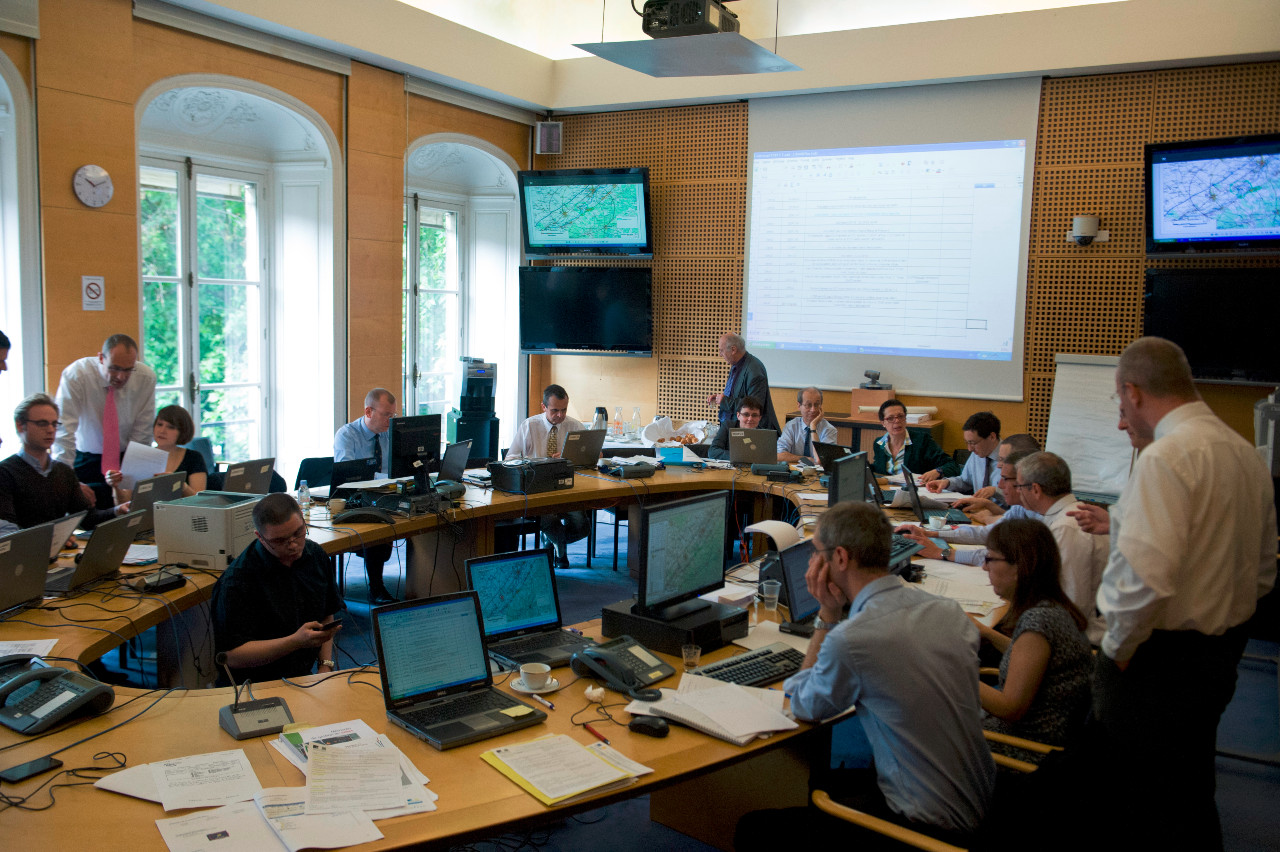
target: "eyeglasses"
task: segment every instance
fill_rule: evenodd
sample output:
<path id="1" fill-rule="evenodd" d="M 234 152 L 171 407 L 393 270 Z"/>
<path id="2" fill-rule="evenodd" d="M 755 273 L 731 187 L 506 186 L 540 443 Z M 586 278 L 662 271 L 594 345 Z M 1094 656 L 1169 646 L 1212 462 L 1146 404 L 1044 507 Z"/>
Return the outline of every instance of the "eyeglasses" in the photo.
<path id="1" fill-rule="evenodd" d="M 1031 488 L 1036 483 L 1018 483 L 1014 486 L 1019 490 L 1023 490 Z"/>
<path id="2" fill-rule="evenodd" d="M 1001 556 L 995 556 L 988 554 L 984 557 L 983 564 L 984 566 L 993 562 L 1004 562 L 1008 564 L 1013 564 L 1013 563 Z"/>
<path id="3" fill-rule="evenodd" d="M 1002 475 L 999 481 L 1002 483 L 1007 482 L 1016 481 L 1016 477 L 1012 476 L 1004 476 Z"/>
<path id="4" fill-rule="evenodd" d="M 108 373 L 119 375 L 126 375 L 133 372 L 137 369 L 133 367 L 127 368 L 120 367 L 113 365 L 108 365 L 107 368 Z"/>
<path id="5" fill-rule="evenodd" d="M 62 422 L 58 420 L 24 420 L 23 422 L 42 429 L 49 428 L 57 428 L 61 426 Z"/>
<path id="6" fill-rule="evenodd" d="M 307 530 L 304 523 L 293 533 L 287 536 L 263 540 L 272 547 L 281 548 L 305 539 Z"/>
<path id="7" fill-rule="evenodd" d="M 883 419 L 882 417 L 882 422 L 901 422 L 906 420 L 906 414 L 899 414 L 897 415 L 886 415 Z"/>

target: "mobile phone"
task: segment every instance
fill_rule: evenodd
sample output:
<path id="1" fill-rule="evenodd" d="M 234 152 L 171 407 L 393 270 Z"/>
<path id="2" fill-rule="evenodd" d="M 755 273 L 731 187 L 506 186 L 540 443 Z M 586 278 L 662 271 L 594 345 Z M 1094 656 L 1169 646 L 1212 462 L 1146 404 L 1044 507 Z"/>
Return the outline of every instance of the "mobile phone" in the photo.
<path id="1" fill-rule="evenodd" d="M 11 767 L 0 772 L 0 780 L 13 784 L 17 783 L 44 772 L 63 766 L 63 762 L 56 758 L 50 756 L 46 756 L 28 762 Z"/>

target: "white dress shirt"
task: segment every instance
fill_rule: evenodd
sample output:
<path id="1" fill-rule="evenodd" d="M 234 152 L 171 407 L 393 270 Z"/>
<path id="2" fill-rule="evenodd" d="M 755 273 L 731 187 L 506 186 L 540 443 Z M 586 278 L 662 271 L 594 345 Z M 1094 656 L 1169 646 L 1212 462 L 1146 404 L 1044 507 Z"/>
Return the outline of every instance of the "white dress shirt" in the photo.
<path id="1" fill-rule="evenodd" d="M 1155 441 L 1142 452 L 1118 503 L 1111 510 L 1111 551 L 1096 601 L 1107 625 L 1101 648 L 1113 661 L 1128 661 L 1153 630 L 1190 630 L 1214 636 L 1245 622 L 1254 612 L 1257 600 L 1274 586 L 1276 574 L 1276 520 L 1272 482 L 1254 447 L 1222 422 L 1203 402 L 1195 401 L 1172 410 L 1155 426 Z"/>
<path id="2" fill-rule="evenodd" d="M 73 361 L 62 373 L 56 396 L 61 423 L 52 450 L 54 460 L 74 466 L 76 451 L 101 455 L 103 449 L 102 417 L 109 380 L 97 356 L 90 356 Z M 133 441 L 146 445 L 152 442 L 155 413 L 156 377 L 154 371 L 141 361 L 136 361 L 133 373 L 123 387 L 117 389 L 115 395 L 120 437 L 119 445 L 122 451 Z"/>
<path id="3" fill-rule="evenodd" d="M 800 417 L 796 417 L 787 422 L 779 436 L 777 443 L 777 453 L 788 453 L 799 456 L 804 456 L 805 430 L 806 425 Z M 812 442 L 821 442 L 831 444 L 836 443 L 837 433 L 836 428 L 823 418 L 819 418 L 812 426 Z"/>
<path id="4" fill-rule="evenodd" d="M 1064 593 L 1088 620 L 1086 633 L 1091 643 L 1096 644 L 1101 641 L 1105 628 L 1102 618 L 1096 611 L 1096 597 L 1107 561 L 1109 548 L 1107 540 L 1101 536 L 1088 533 L 1081 529 L 1077 519 L 1066 514 L 1080 502 L 1071 492 L 1056 501 L 1043 515 L 1043 520 L 1049 527 L 1058 546 L 1062 564 L 1060 580 Z"/>
<path id="5" fill-rule="evenodd" d="M 534 458 L 547 458 L 546 450 L 547 440 L 551 426 L 545 412 L 527 419 L 518 427 L 505 459 Z M 567 415 L 557 428 L 558 448 L 563 452 L 564 436 L 571 432 L 582 430 L 584 426 L 581 422 Z"/>

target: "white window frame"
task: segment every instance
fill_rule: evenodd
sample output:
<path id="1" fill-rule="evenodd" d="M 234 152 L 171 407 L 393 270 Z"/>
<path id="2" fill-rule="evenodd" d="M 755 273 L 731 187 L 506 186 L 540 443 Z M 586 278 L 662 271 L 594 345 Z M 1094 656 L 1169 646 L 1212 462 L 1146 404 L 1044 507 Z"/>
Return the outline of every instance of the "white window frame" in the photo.
<path id="1" fill-rule="evenodd" d="M 456 226 L 455 237 L 458 305 L 458 326 L 456 343 L 459 356 L 466 355 L 471 301 L 469 222 L 469 204 L 465 197 L 431 191 L 410 189 L 405 196 L 405 282 L 408 292 L 405 302 L 403 322 L 405 333 L 402 343 L 403 363 L 401 411 L 406 414 L 416 414 L 418 410 L 417 387 L 419 373 L 416 361 L 418 326 L 419 271 L 418 266 L 418 211 L 422 208 L 443 210 L 454 214 Z M 460 366 L 459 362 L 449 366 L 453 373 L 447 382 L 452 386 L 453 398 L 447 401 L 451 407 L 456 407 Z M 442 414 L 442 425 L 448 419 Z"/>

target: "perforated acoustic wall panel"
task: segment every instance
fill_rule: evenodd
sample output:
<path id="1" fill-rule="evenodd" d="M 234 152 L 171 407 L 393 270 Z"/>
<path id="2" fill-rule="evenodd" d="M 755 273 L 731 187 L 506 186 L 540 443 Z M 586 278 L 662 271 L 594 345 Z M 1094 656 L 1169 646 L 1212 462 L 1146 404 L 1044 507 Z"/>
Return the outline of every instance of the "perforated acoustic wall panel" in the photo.
<path id="1" fill-rule="evenodd" d="M 1280 132 L 1280 63 L 1271 62 L 1045 80 L 1043 85 L 1030 236 L 1025 361 L 1029 431 L 1042 441 L 1046 437 L 1056 352 L 1118 356 L 1126 344 L 1142 333 L 1141 295 L 1145 268 L 1276 267 L 1280 258 L 1226 256 L 1227 252 L 1207 252 L 1196 258 L 1146 258 L 1143 237 L 1143 145 L 1149 143 Z M 1112 241 L 1082 249 L 1065 242 L 1072 216 L 1098 214 Z M 1237 391 L 1242 406 L 1258 395 L 1255 389 Z"/>
<path id="2" fill-rule="evenodd" d="M 747 171 L 747 104 L 731 104 L 564 116 L 564 151 L 562 155 L 536 157 L 535 169 L 649 167 L 652 192 L 651 212 L 656 240 L 653 262 L 655 310 L 655 359 L 657 363 L 657 413 L 681 419 L 706 418 L 706 396 L 723 388 L 728 366 L 716 354 L 719 333 L 739 326 L 742 314 L 744 240 Z M 552 263 L 583 265 L 612 265 L 618 261 L 556 261 Z"/>

